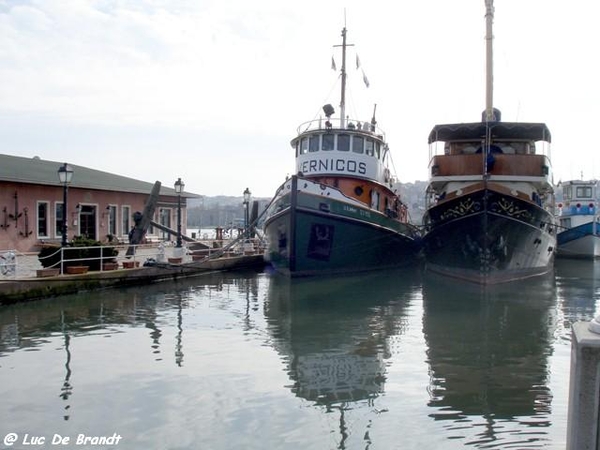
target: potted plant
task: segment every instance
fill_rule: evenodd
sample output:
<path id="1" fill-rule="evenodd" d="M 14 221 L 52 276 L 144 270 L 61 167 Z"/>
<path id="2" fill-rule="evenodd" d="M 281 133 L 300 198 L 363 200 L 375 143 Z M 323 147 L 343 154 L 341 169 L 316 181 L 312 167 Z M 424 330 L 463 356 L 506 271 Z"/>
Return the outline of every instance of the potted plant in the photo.
<path id="1" fill-rule="evenodd" d="M 52 267 L 57 268 L 61 268 L 61 253 L 65 255 L 62 265 L 67 273 L 66 268 L 76 266 L 87 266 L 89 270 L 100 270 L 103 264 L 110 263 L 115 263 L 118 250 L 113 247 L 102 246 L 101 242 L 81 236 L 76 236 L 62 252 L 60 251 L 61 247 L 57 245 L 48 246 L 44 246 L 38 254 L 38 258 L 44 268 Z"/>

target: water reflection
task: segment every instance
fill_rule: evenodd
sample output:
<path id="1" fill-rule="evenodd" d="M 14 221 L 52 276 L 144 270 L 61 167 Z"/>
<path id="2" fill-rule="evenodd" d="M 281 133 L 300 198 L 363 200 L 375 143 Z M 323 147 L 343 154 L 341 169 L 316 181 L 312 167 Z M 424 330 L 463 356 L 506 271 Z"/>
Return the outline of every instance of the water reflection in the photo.
<path id="1" fill-rule="evenodd" d="M 196 296 L 205 294 L 209 296 L 211 291 L 222 291 L 229 284 L 239 284 L 245 282 L 243 277 L 225 276 L 221 274 L 213 274 L 195 279 L 142 287 L 135 287 L 119 290 L 93 292 L 77 295 L 72 295 L 3 307 L 0 311 L 0 355 L 20 349 L 35 350 L 48 342 L 51 337 L 63 336 L 67 350 L 69 340 L 74 337 L 90 335 L 108 335 L 122 332 L 121 326 L 144 327 L 149 330 L 150 351 L 156 355 L 156 361 L 161 359 L 161 341 L 164 326 L 172 326 L 170 321 L 165 322 L 161 317 L 161 312 L 167 310 L 177 310 L 177 344 L 174 352 L 177 365 L 183 364 L 183 310 L 190 308 L 190 303 Z"/>
<path id="2" fill-rule="evenodd" d="M 549 426 L 552 396 L 548 387 L 549 377 L 548 358 L 552 351 L 553 334 L 556 322 L 554 277 L 548 277 L 484 290 L 466 285 L 448 285 L 438 278 L 426 279 L 423 286 L 424 317 L 424 335 L 428 348 L 428 361 L 431 373 L 429 406 L 433 409 L 429 416 L 438 421 L 447 421 L 448 439 L 463 439 L 466 443 L 477 446 L 506 448 L 512 446 L 523 448 L 534 447 L 547 438 L 542 429 Z"/>
<path id="3" fill-rule="evenodd" d="M 128 438 L 119 448 L 170 448 L 168 442 L 182 444 L 177 448 L 198 448 L 201 437 L 207 437 L 205 423 L 215 419 L 211 403 L 201 401 L 215 389 L 204 381 L 210 377 L 212 367 L 221 363 L 223 350 L 233 349 L 217 339 L 228 333 L 256 328 L 259 292 L 257 273 L 207 275 L 196 279 L 119 290 L 99 291 L 8 306 L 0 308 L 0 380 L 0 395 L 3 399 L 0 422 L 22 436 L 27 433 L 45 436 L 49 441 L 55 433 L 74 438 L 79 434 L 110 435 L 116 431 Z M 231 351 L 227 360 L 233 363 L 240 355 Z M 237 395 L 233 381 L 227 395 Z"/>
<path id="4" fill-rule="evenodd" d="M 566 341 L 572 321 L 594 317 L 600 270 L 598 263 L 573 261 L 566 265 L 557 262 L 556 279 L 537 279 L 486 290 L 429 276 L 422 281 L 419 272 L 395 271 L 330 279 L 289 280 L 264 273 L 213 274 L 191 280 L 118 290 L 88 293 L 0 308 L 0 376 L 9 382 L 0 383 L 0 420 L 20 432 L 72 435 L 85 431 L 91 434 L 121 433 L 128 438 L 119 448 L 292 448 L 315 449 L 429 448 L 452 449 L 470 446 L 485 448 L 564 448 L 570 343 Z"/>
<path id="5" fill-rule="evenodd" d="M 569 331 L 573 323 L 583 320 L 588 321 L 594 318 L 597 308 L 597 304 L 596 300 L 600 289 L 600 261 L 590 260 L 564 259 L 558 259 L 555 264 L 557 289 L 560 313 L 562 314 L 560 325 L 567 333 L 562 333 L 570 337 Z"/>
<path id="6" fill-rule="evenodd" d="M 68 420 L 70 416 L 66 413 L 70 408 L 70 403 L 68 403 L 69 398 L 72 394 L 73 388 L 70 382 L 72 371 L 70 366 L 71 362 L 70 340 L 70 336 L 65 329 L 64 312 L 61 312 L 62 332 L 64 335 L 64 346 L 66 355 L 65 370 L 65 378 L 61 390 L 60 397 L 67 403 L 64 408 L 65 410 L 64 420 Z"/>
<path id="7" fill-rule="evenodd" d="M 292 280 L 276 277 L 271 280 L 265 310 L 270 332 L 274 339 L 273 345 L 286 361 L 287 372 L 292 382 L 288 387 L 295 395 L 323 408 L 327 414 L 339 410 L 339 420 L 335 425 L 339 434 L 338 448 L 346 448 L 347 441 L 353 432 L 359 433 L 367 446 L 370 442 L 368 422 L 363 429 L 353 430 L 359 425 L 349 426 L 346 417 L 347 411 L 362 407 L 376 412 L 373 400 L 385 391 L 386 361 L 391 355 L 391 339 L 403 335 L 408 319 L 406 309 L 410 302 L 416 280 L 414 272 L 410 274 L 390 271 L 385 273 L 327 279 L 306 279 Z"/>

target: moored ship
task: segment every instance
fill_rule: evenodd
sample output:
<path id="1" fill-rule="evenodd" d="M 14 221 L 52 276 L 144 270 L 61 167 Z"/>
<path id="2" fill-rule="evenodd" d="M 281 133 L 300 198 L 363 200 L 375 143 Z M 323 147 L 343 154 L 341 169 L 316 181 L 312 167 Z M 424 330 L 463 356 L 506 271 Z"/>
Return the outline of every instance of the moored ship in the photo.
<path id="1" fill-rule="evenodd" d="M 325 117 L 302 124 L 291 143 L 296 159 L 296 174 L 286 180 L 277 191 L 266 213 L 263 227 L 267 240 L 266 259 L 278 272 L 291 276 L 321 275 L 408 265 L 415 259 L 418 249 L 418 229 L 409 222 L 407 208 L 394 188 L 394 179 L 389 168 L 389 149 L 384 133 L 378 126 L 374 111 L 371 120 L 356 120 L 346 115 L 345 105 L 346 85 L 346 28 L 342 32 L 341 100 L 339 117 L 335 118 L 335 109 L 329 103 L 322 108 Z"/>
<path id="2" fill-rule="evenodd" d="M 598 211 L 598 180 L 571 180 L 561 183 L 564 198 L 558 205 L 558 215 L 559 225 L 557 239 L 557 256 L 568 258 L 578 258 L 591 259 L 600 257 L 600 215 Z"/>
<path id="3" fill-rule="evenodd" d="M 556 225 L 554 215 L 554 196 L 550 155 L 551 134 L 545 123 L 502 122 L 499 111 L 493 107 L 491 73 L 493 4 L 491 0 L 486 0 L 488 74 L 487 79 L 486 106 L 481 122 L 435 125 L 429 136 L 430 152 L 430 177 L 427 192 L 427 209 L 424 219 L 425 235 L 423 240 L 426 268 L 430 271 L 482 284 L 495 284 L 547 273 L 552 266 L 556 249 Z"/>

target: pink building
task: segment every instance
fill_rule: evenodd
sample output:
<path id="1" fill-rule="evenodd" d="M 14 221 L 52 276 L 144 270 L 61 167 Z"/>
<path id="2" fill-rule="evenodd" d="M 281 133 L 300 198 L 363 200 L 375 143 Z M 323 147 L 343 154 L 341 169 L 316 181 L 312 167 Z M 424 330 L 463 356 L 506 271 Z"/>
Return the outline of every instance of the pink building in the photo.
<path id="1" fill-rule="evenodd" d="M 16 250 L 20 252 L 37 252 L 44 243 L 60 243 L 62 239 L 64 185 L 59 182 L 58 170 L 64 163 L 33 158 L 26 158 L 0 154 L 0 250 Z M 80 166 L 69 164 L 73 170 L 73 175 L 67 191 L 67 239 L 71 240 L 75 236 L 84 236 L 107 243 L 112 236 L 122 242 L 128 242 L 128 233 L 134 225 L 133 216 L 136 212 L 142 212 L 154 184 Z M 186 199 L 200 197 L 183 191 L 180 200 L 170 181 L 168 186 L 162 185 L 153 221 L 173 230 L 177 230 L 178 201 L 181 200 L 181 220 L 182 234 L 185 234 L 186 214 Z M 176 240 L 174 234 L 151 227 L 146 236 L 148 240 Z"/>

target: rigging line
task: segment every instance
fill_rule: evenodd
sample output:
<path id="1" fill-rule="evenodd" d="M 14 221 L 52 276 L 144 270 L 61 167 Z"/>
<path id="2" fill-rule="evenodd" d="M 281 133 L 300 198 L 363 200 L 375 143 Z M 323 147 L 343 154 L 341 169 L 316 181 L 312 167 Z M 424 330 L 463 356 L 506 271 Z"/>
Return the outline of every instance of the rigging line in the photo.
<path id="1" fill-rule="evenodd" d="M 337 83 L 341 76 L 339 73 L 331 88 L 328 94 L 325 98 L 325 104 L 332 96 L 333 91 L 337 88 Z M 312 120 L 313 121 L 317 119 L 322 113 L 322 109 L 323 108 L 319 107 L 316 114 L 315 115 Z M 339 108 L 339 105 L 335 105 L 338 106 Z"/>
<path id="2" fill-rule="evenodd" d="M 388 150 L 387 152 L 393 172 L 394 178 L 396 178 L 397 182 L 400 182 L 394 162 L 391 150 L 388 146 Z"/>

